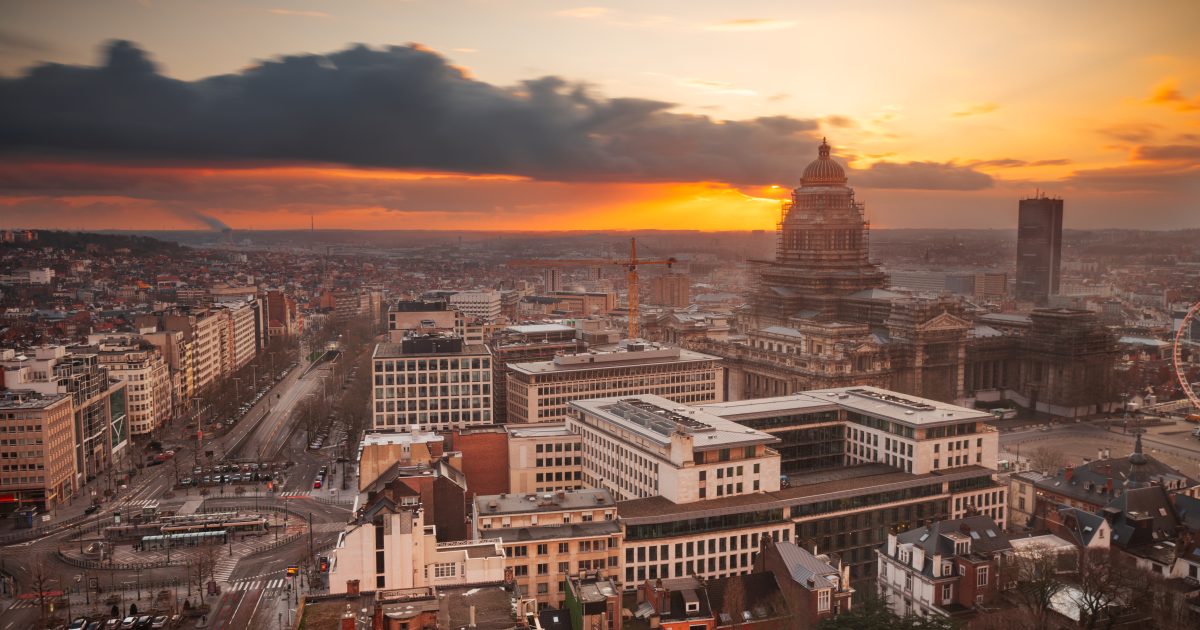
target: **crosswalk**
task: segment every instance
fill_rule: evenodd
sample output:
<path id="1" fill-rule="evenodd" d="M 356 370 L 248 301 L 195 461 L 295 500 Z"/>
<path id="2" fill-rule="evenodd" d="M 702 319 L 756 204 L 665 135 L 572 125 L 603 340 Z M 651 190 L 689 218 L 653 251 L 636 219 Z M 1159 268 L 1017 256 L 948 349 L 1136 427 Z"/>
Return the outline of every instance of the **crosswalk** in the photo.
<path id="1" fill-rule="evenodd" d="M 37 608 L 38 604 L 38 599 L 22 599 L 14 602 L 8 609 L 9 610 L 32 608 Z M 49 599 L 46 601 L 53 601 Z"/>
<path id="2" fill-rule="evenodd" d="M 254 579 L 239 580 L 232 585 L 230 590 L 235 591 L 258 590 L 275 590 L 285 587 L 285 578 L 281 578 L 265 579 L 252 580 Z"/>
<path id="3" fill-rule="evenodd" d="M 295 497 L 307 497 L 311 496 L 311 491 L 291 491 L 283 492 L 280 496 L 284 498 Z"/>
<path id="4" fill-rule="evenodd" d="M 218 561 L 213 571 L 213 579 L 218 582 L 228 582 L 240 558 L 235 557 L 231 558 L 227 557 Z"/>
<path id="5" fill-rule="evenodd" d="M 136 500 L 123 502 L 120 504 L 122 508 L 131 508 L 146 507 L 152 504 L 158 504 L 160 501 L 153 499 L 142 499 L 140 500 Z"/>

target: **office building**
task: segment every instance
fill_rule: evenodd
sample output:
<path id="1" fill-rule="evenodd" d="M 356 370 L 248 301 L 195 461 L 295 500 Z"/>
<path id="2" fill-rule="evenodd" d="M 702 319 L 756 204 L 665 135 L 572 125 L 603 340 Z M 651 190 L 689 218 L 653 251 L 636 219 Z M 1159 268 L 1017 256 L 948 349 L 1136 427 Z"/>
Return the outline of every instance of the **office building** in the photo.
<path id="1" fill-rule="evenodd" d="M 10 350 L 0 351 L 0 366 L 4 371 L 3 385 L 8 390 L 37 392 L 44 395 L 69 394 L 74 415 L 75 472 L 80 477 L 77 486 L 106 472 L 116 472 L 119 463 L 124 461 L 128 437 L 128 425 L 125 382 L 109 378 L 107 370 L 100 365 L 97 354 L 84 347 L 74 348 L 70 354 L 65 346 L 43 346 L 32 349 L 33 357 Z"/>
<path id="2" fill-rule="evenodd" d="M 565 418 L 569 403 L 573 400 L 642 394 L 654 394 L 678 403 L 699 404 L 724 400 L 724 382 L 723 371 L 718 358 L 693 351 L 641 341 L 625 340 L 617 350 L 608 352 L 590 351 L 584 353 L 559 355 L 550 361 L 510 364 L 507 387 L 509 422 L 519 423 L 561 421 Z"/>
<path id="3" fill-rule="evenodd" d="M 414 335 L 395 343 L 377 344 L 373 354 L 372 371 L 374 386 L 372 390 L 373 427 L 378 430 L 413 431 L 447 430 L 453 428 L 492 423 L 492 358 L 485 346 L 464 343 L 461 338 L 445 335 Z"/>
<path id="4" fill-rule="evenodd" d="M 686 308 L 690 303 L 690 279 L 687 274 L 675 273 L 668 273 L 653 278 L 650 283 L 650 304 L 679 308 Z"/>
<path id="5" fill-rule="evenodd" d="M 1016 299 L 1039 305 L 1046 305 L 1050 295 L 1059 293 L 1062 237 L 1063 203 L 1062 198 L 1051 198 L 1044 196 L 1019 200 L 1016 278 Z"/>
<path id="6" fill-rule="evenodd" d="M 71 397 L 65 394 L 14 390 L 0 390 L 0 430 L 5 436 L 0 467 L 0 503 L 6 504 L 0 510 L 7 514 L 24 506 L 35 506 L 45 514 L 72 499 L 79 486 L 74 449 L 74 417 Z"/>
<path id="7" fill-rule="evenodd" d="M 568 429 L 563 422 L 554 423 L 508 424 L 504 427 L 507 433 L 509 489 L 515 493 L 541 493 L 584 488 L 582 477 L 582 451 L 580 437 Z"/>
<path id="8" fill-rule="evenodd" d="M 1005 488 L 994 480 L 997 442 L 994 430 L 981 424 L 987 414 L 865 387 L 862 391 L 825 391 L 737 405 L 718 404 L 689 408 L 648 396 L 631 397 L 643 404 L 615 406 L 621 399 L 574 401 L 567 427 L 582 440 L 584 486 L 611 489 L 626 528 L 622 583 L 696 575 L 709 578 L 746 573 L 764 535 L 776 542 L 792 542 L 839 556 L 853 579 L 871 577 L 876 567 L 875 549 L 885 543 L 884 532 L 894 525 L 930 522 L 980 512 L 1005 520 Z M 740 439 L 758 442 L 753 459 L 744 446 L 687 457 L 689 446 Z M 781 461 L 785 461 L 797 472 L 781 477 Z"/>
<path id="9" fill-rule="evenodd" d="M 91 335 L 88 342 L 97 355 L 100 366 L 106 369 L 110 377 L 126 383 L 127 408 L 129 432 L 132 436 L 151 434 L 173 418 L 174 409 L 172 381 L 168 364 L 157 347 L 135 335 L 115 336 Z"/>
<path id="10" fill-rule="evenodd" d="M 494 416 L 497 423 L 507 422 L 507 380 L 512 364 L 552 360 L 557 354 L 576 354 L 586 350 L 588 344 L 576 338 L 577 331 L 574 327 L 556 323 L 535 324 L 506 326 L 499 334 L 492 336 L 488 342 L 493 358 L 493 376 Z"/>
<path id="11" fill-rule="evenodd" d="M 487 291 L 479 291 L 459 292 L 449 296 L 449 306 L 454 309 L 466 315 L 489 321 L 497 320 L 501 314 L 501 294 L 496 291 L 489 290 Z"/>
<path id="12" fill-rule="evenodd" d="M 477 538 L 503 540 L 506 567 L 510 569 L 522 593 L 537 600 L 539 609 L 547 607 L 561 608 L 566 598 L 566 580 L 584 573 L 618 574 L 623 535 L 613 497 L 601 488 L 533 494 L 477 495 L 474 500 L 472 528 Z"/>
<path id="13" fill-rule="evenodd" d="M 779 441 L 775 437 L 691 407 L 684 407 L 662 396 L 642 395 L 573 401 L 566 423 L 567 430 L 580 436 L 583 456 L 583 482 L 586 487 L 607 489 L 619 501 L 638 498 L 660 497 L 677 504 L 778 490 L 780 484 L 779 455 L 768 446 Z"/>

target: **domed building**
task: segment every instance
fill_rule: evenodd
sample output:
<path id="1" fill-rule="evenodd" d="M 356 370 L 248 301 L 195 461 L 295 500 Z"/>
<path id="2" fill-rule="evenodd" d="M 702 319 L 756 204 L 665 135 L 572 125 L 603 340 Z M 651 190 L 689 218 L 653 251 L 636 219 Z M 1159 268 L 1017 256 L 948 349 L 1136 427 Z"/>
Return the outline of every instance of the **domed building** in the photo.
<path id="1" fill-rule="evenodd" d="M 755 326 L 786 325 L 790 318 L 826 320 L 837 318 L 837 301 L 839 297 L 870 289 L 884 287 L 887 277 L 868 257 L 868 227 L 862 204 L 855 201 L 853 188 L 848 187 L 844 168 L 831 157 L 831 147 L 824 139 L 818 149 L 818 157 L 804 169 L 800 186 L 793 191 L 791 201 L 784 204 L 782 217 L 777 229 L 776 257 L 774 261 L 755 261 L 758 282 L 752 300 L 754 322 Z"/>
<path id="2" fill-rule="evenodd" d="M 745 341 L 698 341 L 693 348 L 726 358 L 729 400 L 793 394 L 798 391 L 866 384 L 943 401 L 971 404 L 974 398 L 1004 399 L 1041 411 L 1071 416 L 1097 412 L 1108 399 L 1111 378 L 1107 377 L 1114 355 L 1110 337 L 1089 311 L 1037 310 L 1015 326 L 1021 330 L 1003 334 L 977 321 L 962 300 L 953 296 L 889 290 L 886 273 L 869 259 L 869 225 L 841 164 L 833 159 L 830 144 L 822 140 L 815 159 L 803 169 L 799 185 L 782 208 L 774 260 L 752 260 L 756 280 L 747 305 L 737 316 L 737 328 L 745 334 Z"/>

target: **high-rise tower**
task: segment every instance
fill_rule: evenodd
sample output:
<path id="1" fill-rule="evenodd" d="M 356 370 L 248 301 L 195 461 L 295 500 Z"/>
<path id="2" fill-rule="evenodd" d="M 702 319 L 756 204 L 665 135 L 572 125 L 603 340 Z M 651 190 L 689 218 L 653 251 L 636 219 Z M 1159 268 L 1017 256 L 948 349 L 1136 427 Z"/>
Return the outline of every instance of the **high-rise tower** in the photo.
<path id="1" fill-rule="evenodd" d="M 853 189 L 847 186 L 847 178 L 841 165 L 831 158 L 831 147 L 823 140 L 816 159 L 804 169 L 800 186 L 793 191 L 791 201 L 784 204 L 782 218 L 777 227 L 776 261 L 757 261 L 758 280 L 752 303 L 759 325 L 783 324 L 791 317 L 810 319 L 830 319 L 836 316 L 838 298 L 866 289 L 883 287 L 887 276 L 868 257 L 868 227 L 862 204 L 855 201 Z"/>
<path id="2" fill-rule="evenodd" d="M 1016 279 L 1016 296 L 1018 300 L 1032 302 L 1038 305 L 1045 305 L 1050 295 L 1058 292 L 1060 274 L 1063 202 L 1062 198 L 1051 198 L 1044 196 L 1020 200 L 1019 207 Z"/>

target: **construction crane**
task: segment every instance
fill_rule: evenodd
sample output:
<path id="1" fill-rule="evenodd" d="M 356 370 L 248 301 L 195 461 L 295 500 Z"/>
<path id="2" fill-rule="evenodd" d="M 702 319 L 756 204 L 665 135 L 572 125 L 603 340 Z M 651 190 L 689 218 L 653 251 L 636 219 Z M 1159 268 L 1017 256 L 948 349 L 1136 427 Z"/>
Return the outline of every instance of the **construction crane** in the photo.
<path id="1" fill-rule="evenodd" d="M 628 260 L 620 259 L 520 259 L 508 261 L 507 265 L 511 267 L 541 267 L 545 268 L 566 267 L 602 267 L 610 265 L 624 266 L 627 272 L 628 292 L 628 306 L 629 316 L 628 335 L 630 339 L 638 339 L 639 332 L 638 267 L 649 265 L 664 265 L 670 268 L 678 261 L 673 257 L 655 260 L 639 259 L 637 255 L 635 238 L 631 238 L 631 248 Z"/>

